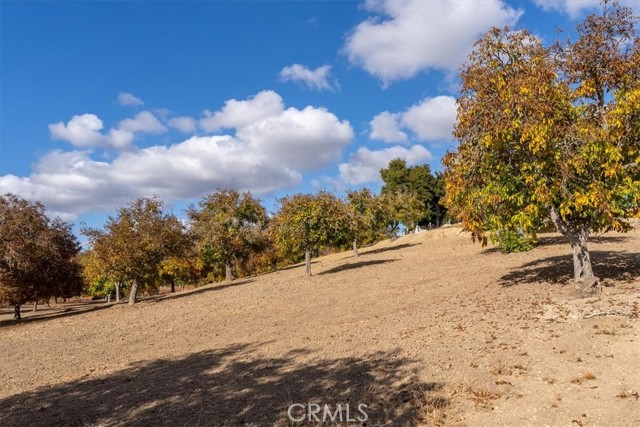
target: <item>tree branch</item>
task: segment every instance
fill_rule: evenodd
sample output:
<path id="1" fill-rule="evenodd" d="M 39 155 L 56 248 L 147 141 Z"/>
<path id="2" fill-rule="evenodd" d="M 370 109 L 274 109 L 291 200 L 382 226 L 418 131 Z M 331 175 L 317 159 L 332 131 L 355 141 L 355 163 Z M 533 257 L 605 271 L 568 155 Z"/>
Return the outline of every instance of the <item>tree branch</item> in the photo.
<path id="1" fill-rule="evenodd" d="M 640 166 L 640 164 L 636 162 L 632 163 L 630 163 L 623 166 L 623 169 L 629 169 L 633 168 L 638 167 Z"/>

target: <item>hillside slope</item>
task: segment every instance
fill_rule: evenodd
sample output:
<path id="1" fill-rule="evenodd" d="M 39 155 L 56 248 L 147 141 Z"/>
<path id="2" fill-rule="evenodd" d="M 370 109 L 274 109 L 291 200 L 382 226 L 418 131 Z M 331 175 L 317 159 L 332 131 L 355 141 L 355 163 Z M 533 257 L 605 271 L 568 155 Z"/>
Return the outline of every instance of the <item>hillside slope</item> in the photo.
<path id="1" fill-rule="evenodd" d="M 638 317 L 640 298 L 640 232 L 595 237 L 591 246 L 596 272 L 608 284 L 600 298 L 574 299 L 570 284 L 572 270 L 569 248 L 558 235 L 543 235 L 540 246 L 531 252 L 507 255 L 475 244 L 457 228 L 449 228 L 413 235 L 367 248 L 357 260 L 347 252 L 316 259 L 312 265 L 313 277 L 305 278 L 302 266 L 227 284 L 219 284 L 190 295 L 131 306 L 120 305 L 85 314 L 0 328 L 0 425 L 50 426 L 55 425 L 283 425 L 290 403 L 367 404 L 368 425 L 615 425 L 640 425 L 640 341 Z"/>

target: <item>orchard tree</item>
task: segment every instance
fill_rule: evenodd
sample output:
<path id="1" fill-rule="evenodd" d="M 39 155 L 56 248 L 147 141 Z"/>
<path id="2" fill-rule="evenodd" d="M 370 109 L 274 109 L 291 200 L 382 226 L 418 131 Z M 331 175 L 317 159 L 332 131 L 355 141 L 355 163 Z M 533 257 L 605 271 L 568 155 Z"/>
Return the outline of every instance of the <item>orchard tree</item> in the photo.
<path id="1" fill-rule="evenodd" d="M 227 281 L 233 280 L 233 272 L 232 267 L 235 262 L 245 260 L 260 242 L 262 232 L 267 223 L 267 216 L 266 211 L 260 201 L 247 192 L 241 194 L 235 190 L 227 189 L 221 189 L 203 198 L 199 203 L 199 209 L 190 206 L 188 213 L 191 223 L 191 231 L 201 252 L 207 252 L 215 258 L 219 259 L 225 264 L 225 276 Z"/>
<path id="2" fill-rule="evenodd" d="M 322 246 L 336 246 L 340 244 L 348 233 L 348 214 L 343 203 L 331 193 L 325 191 L 321 191 L 316 194 L 297 194 L 293 196 L 279 199 L 280 208 L 273 221 L 276 238 L 276 242 L 286 255 L 304 253 L 306 267 L 305 272 L 306 276 L 311 276 L 310 260 L 312 255 L 318 251 Z"/>
<path id="3" fill-rule="evenodd" d="M 379 197 L 366 188 L 360 190 L 347 192 L 348 231 L 349 237 L 351 238 L 354 257 L 358 257 L 358 243 L 369 242 L 375 241 L 384 227 L 384 210 L 381 205 Z"/>
<path id="4" fill-rule="evenodd" d="M 440 204 L 440 200 L 443 194 L 443 179 L 433 175 L 429 165 L 419 165 L 408 167 L 405 160 L 397 157 L 389 162 L 388 167 L 380 170 L 381 177 L 384 182 L 382 189 L 382 194 L 399 193 L 411 193 L 415 194 L 422 204 L 422 212 L 417 222 L 422 225 L 433 223 L 437 226 L 439 226 L 446 212 L 446 208 Z"/>
<path id="5" fill-rule="evenodd" d="M 33 203 L 12 194 L 0 195 L 0 301 L 15 306 L 15 318 L 20 319 L 20 306 L 28 301 L 36 302 L 41 299 L 48 299 L 52 297 L 68 297 L 82 293 L 83 284 L 81 268 L 76 259 L 80 249 L 78 241 L 72 233 L 70 225 L 58 219 L 51 220 L 46 216 L 44 207 L 40 202 Z"/>
<path id="6" fill-rule="evenodd" d="M 458 148 L 445 156 L 446 176 L 446 203 L 455 217 L 485 244 L 487 233 L 520 231 L 533 236 L 548 223 L 552 223 L 568 240 L 572 248 L 575 280 L 582 289 L 592 289 L 598 281 L 593 272 L 587 242 L 592 232 L 626 231 L 632 228 L 626 219 L 640 214 L 640 41 L 635 27 L 637 22 L 630 9 L 614 3 L 604 2 L 602 14 L 589 16 L 577 27 L 577 40 L 557 44 L 550 48 L 543 47 L 539 39 L 524 31 L 492 29 L 475 46 L 462 70 L 462 94 L 458 101 L 458 121 L 454 134 L 459 141 Z"/>
<path id="7" fill-rule="evenodd" d="M 379 201 L 382 211 L 383 218 L 386 225 L 388 233 L 392 239 L 397 238 L 397 234 L 401 224 L 408 230 L 413 230 L 423 216 L 424 212 L 424 204 L 414 192 L 397 191 L 392 193 L 383 193 L 380 197 Z"/>
<path id="8" fill-rule="evenodd" d="M 116 216 L 109 216 L 104 229 L 83 228 L 83 233 L 88 237 L 91 248 L 99 258 L 110 280 L 115 283 L 130 284 L 129 305 L 135 304 L 139 289 L 156 289 L 160 282 L 160 267 L 163 260 L 182 252 L 189 243 L 182 224 L 174 215 L 164 211 L 163 202 L 155 197 L 142 197 L 123 207 L 119 208 Z"/>
<path id="9" fill-rule="evenodd" d="M 175 285 L 178 284 L 184 288 L 188 283 L 192 283 L 196 281 L 197 271 L 194 258 L 186 256 L 171 256 L 162 260 L 159 267 L 160 268 L 159 272 L 162 279 L 166 281 L 170 286 L 170 293 L 176 293 Z"/>

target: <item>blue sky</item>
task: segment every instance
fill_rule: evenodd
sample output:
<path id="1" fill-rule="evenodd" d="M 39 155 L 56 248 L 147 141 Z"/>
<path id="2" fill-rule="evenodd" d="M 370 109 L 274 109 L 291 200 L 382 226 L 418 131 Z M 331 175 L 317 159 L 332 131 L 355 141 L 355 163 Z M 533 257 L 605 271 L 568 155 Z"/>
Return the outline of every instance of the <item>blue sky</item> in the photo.
<path id="1" fill-rule="evenodd" d="M 449 137 L 455 120 L 456 72 L 473 42 L 492 26 L 510 25 L 527 29 L 549 42 L 555 39 L 555 27 L 571 30 L 578 19 L 598 4 L 598 0 L 462 1 L 370 1 L 4 1 L 0 3 L 0 148 L 0 193 L 13 192 L 44 203 L 50 212 L 69 220 L 101 225 L 107 213 L 138 196 L 157 194 L 178 214 L 189 203 L 222 186 L 255 192 L 271 209 L 275 197 L 322 188 L 341 190 L 366 186 L 379 189 L 378 170 L 394 157 L 405 157 L 410 164 L 427 163 L 439 171 L 441 156 L 456 143 Z"/>

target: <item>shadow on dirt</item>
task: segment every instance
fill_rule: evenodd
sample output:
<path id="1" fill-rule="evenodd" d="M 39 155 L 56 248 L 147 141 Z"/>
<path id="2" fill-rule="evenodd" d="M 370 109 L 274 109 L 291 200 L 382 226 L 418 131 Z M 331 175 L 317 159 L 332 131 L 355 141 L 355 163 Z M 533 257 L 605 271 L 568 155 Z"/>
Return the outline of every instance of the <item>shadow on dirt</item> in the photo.
<path id="1" fill-rule="evenodd" d="M 543 236 L 539 237 L 536 247 L 552 246 L 557 245 L 562 246 L 566 246 L 568 251 L 570 250 L 569 240 L 565 237 L 560 235 L 555 235 L 553 236 Z M 590 236 L 588 243 L 591 244 L 624 243 L 630 238 L 626 236 L 598 235 L 600 236 Z M 500 248 L 494 246 L 483 249 L 481 253 L 487 255 L 501 252 Z"/>
<path id="2" fill-rule="evenodd" d="M 523 284 L 532 284 L 543 282 L 554 284 L 565 284 L 573 281 L 573 264 L 572 257 L 570 253 L 566 255 L 552 256 L 525 263 L 499 279 L 501 285 L 507 287 Z M 629 282 L 640 276 L 640 253 L 613 251 L 597 251 L 590 251 L 593 268 L 595 275 L 605 280 L 622 281 Z"/>
<path id="3" fill-rule="evenodd" d="M 282 357 L 264 357 L 253 354 L 253 346 L 235 345 L 223 349 L 198 352 L 179 359 L 163 359 L 137 364 L 109 375 L 65 383 L 19 394 L 0 400 L 0 425 L 12 426 L 27 425 L 34 427 L 108 425 L 147 426 L 235 426 L 242 425 L 261 426 L 286 425 L 288 406 L 294 403 L 329 405 L 335 410 L 337 403 L 342 405 L 342 417 L 346 416 L 345 405 L 349 404 L 351 418 L 362 417 L 356 406 L 362 403 L 367 405 L 368 426 L 387 425 L 413 425 L 421 400 L 430 399 L 444 385 L 440 383 L 421 383 L 408 368 L 412 361 L 387 353 L 376 353 L 364 359 L 355 357 L 318 360 L 302 364 L 295 359 L 307 350 L 293 351 Z M 449 404 L 442 398 L 436 397 L 440 403 Z M 293 416 L 302 416 L 296 411 L 292 411 Z"/>
<path id="4" fill-rule="evenodd" d="M 407 248 L 414 246 L 420 245 L 420 243 L 405 243 L 394 246 L 385 247 L 381 248 L 367 251 L 364 251 L 360 252 L 360 256 L 364 256 L 372 254 L 376 254 L 383 253 L 388 251 L 392 251 L 399 250 Z"/>
<path id="5" fill-rule="evenodd" d="M 214 291 L 218 291 L 229 288 L 243 285 L 255 281 L 252 279 L 236 279 L 235 281 L 227 282 L 221 282 L 208 285 L 205 287 L 197 288 L 193 290 L 152 296 L 141 299 L 140 302 L 158 302 L 170 299 L 178 299 L 184 297 L 205 293 Z"/>
<path id="6" fill-rule="evenodd" d="M 390 263 L 398 260 L 392 259 L 384 259 L 382 260 L 360 261 L 340 265 L 318 273 L 320 275 L 331 274 L 349 270 L 356 269 L 369 266 Z"/>
<path id="7" fill-rule="evenodd" d="M 595 244 L 618 243 L 624 243 L 630 238 L 626 236 L 600 235 L 597 236 L 590 236 L 588 240 L 588 244 Z M 569 246 L 569 241 L 566 237 L 559 235 L 554 236 L 543 236 L 539 238 L 538 245 L 539 246 L 564 245 Z"/>
<path id="8" fill-rule="evenodd" d="M 51 308 L 41 307 L 36 315 L 30 313 L 32 305 L 23 305 L 21 311 L 23 315 L 22 319 L 18 320 L 11 318 L 0 320 L 0 327 L 33 322 L 45 321 L 63 317 L 68 317 L 105 309 L 112 307 L 116 303 L 108 303 L 101 301 L 87 301 L 87 302 L 52 305 Z M 1 315 L 9 314 L 13 315 L 13 307 L 9 308 L 3 308 Z"/>
<path id="9" fill-rule="evenodd" d="M 109 303 L 102 301 L 88 301 L 63 304 L 49 308 L 42 307 L 37 314 L 29 314 L 18 320 L 12 318 L 0 320 L 0 327 L 13 325 L 52 320 L 57 318 L 73 316 L 110 308 L 118 304 L 126 304 L 128 300 L 124 297 L 119 303 L 113 302 Z M 213 291 L 219 291 L 228 288 L 243 285 L 254 281 L 251 279 L 244 279 L 231 282 L 222 282 L 222 284 L 212 284 L 191 290 L 165 294 L 146 296 L 138 299 L 138 303 L 145 303 L 165 301 L 171 299 L 175 299 Z M 1 309 L 0 314 L 13 313 L 13 307 Z M 22 311 L 24 313 L 30 309 L 31 305 L 24 305 Z"/>

